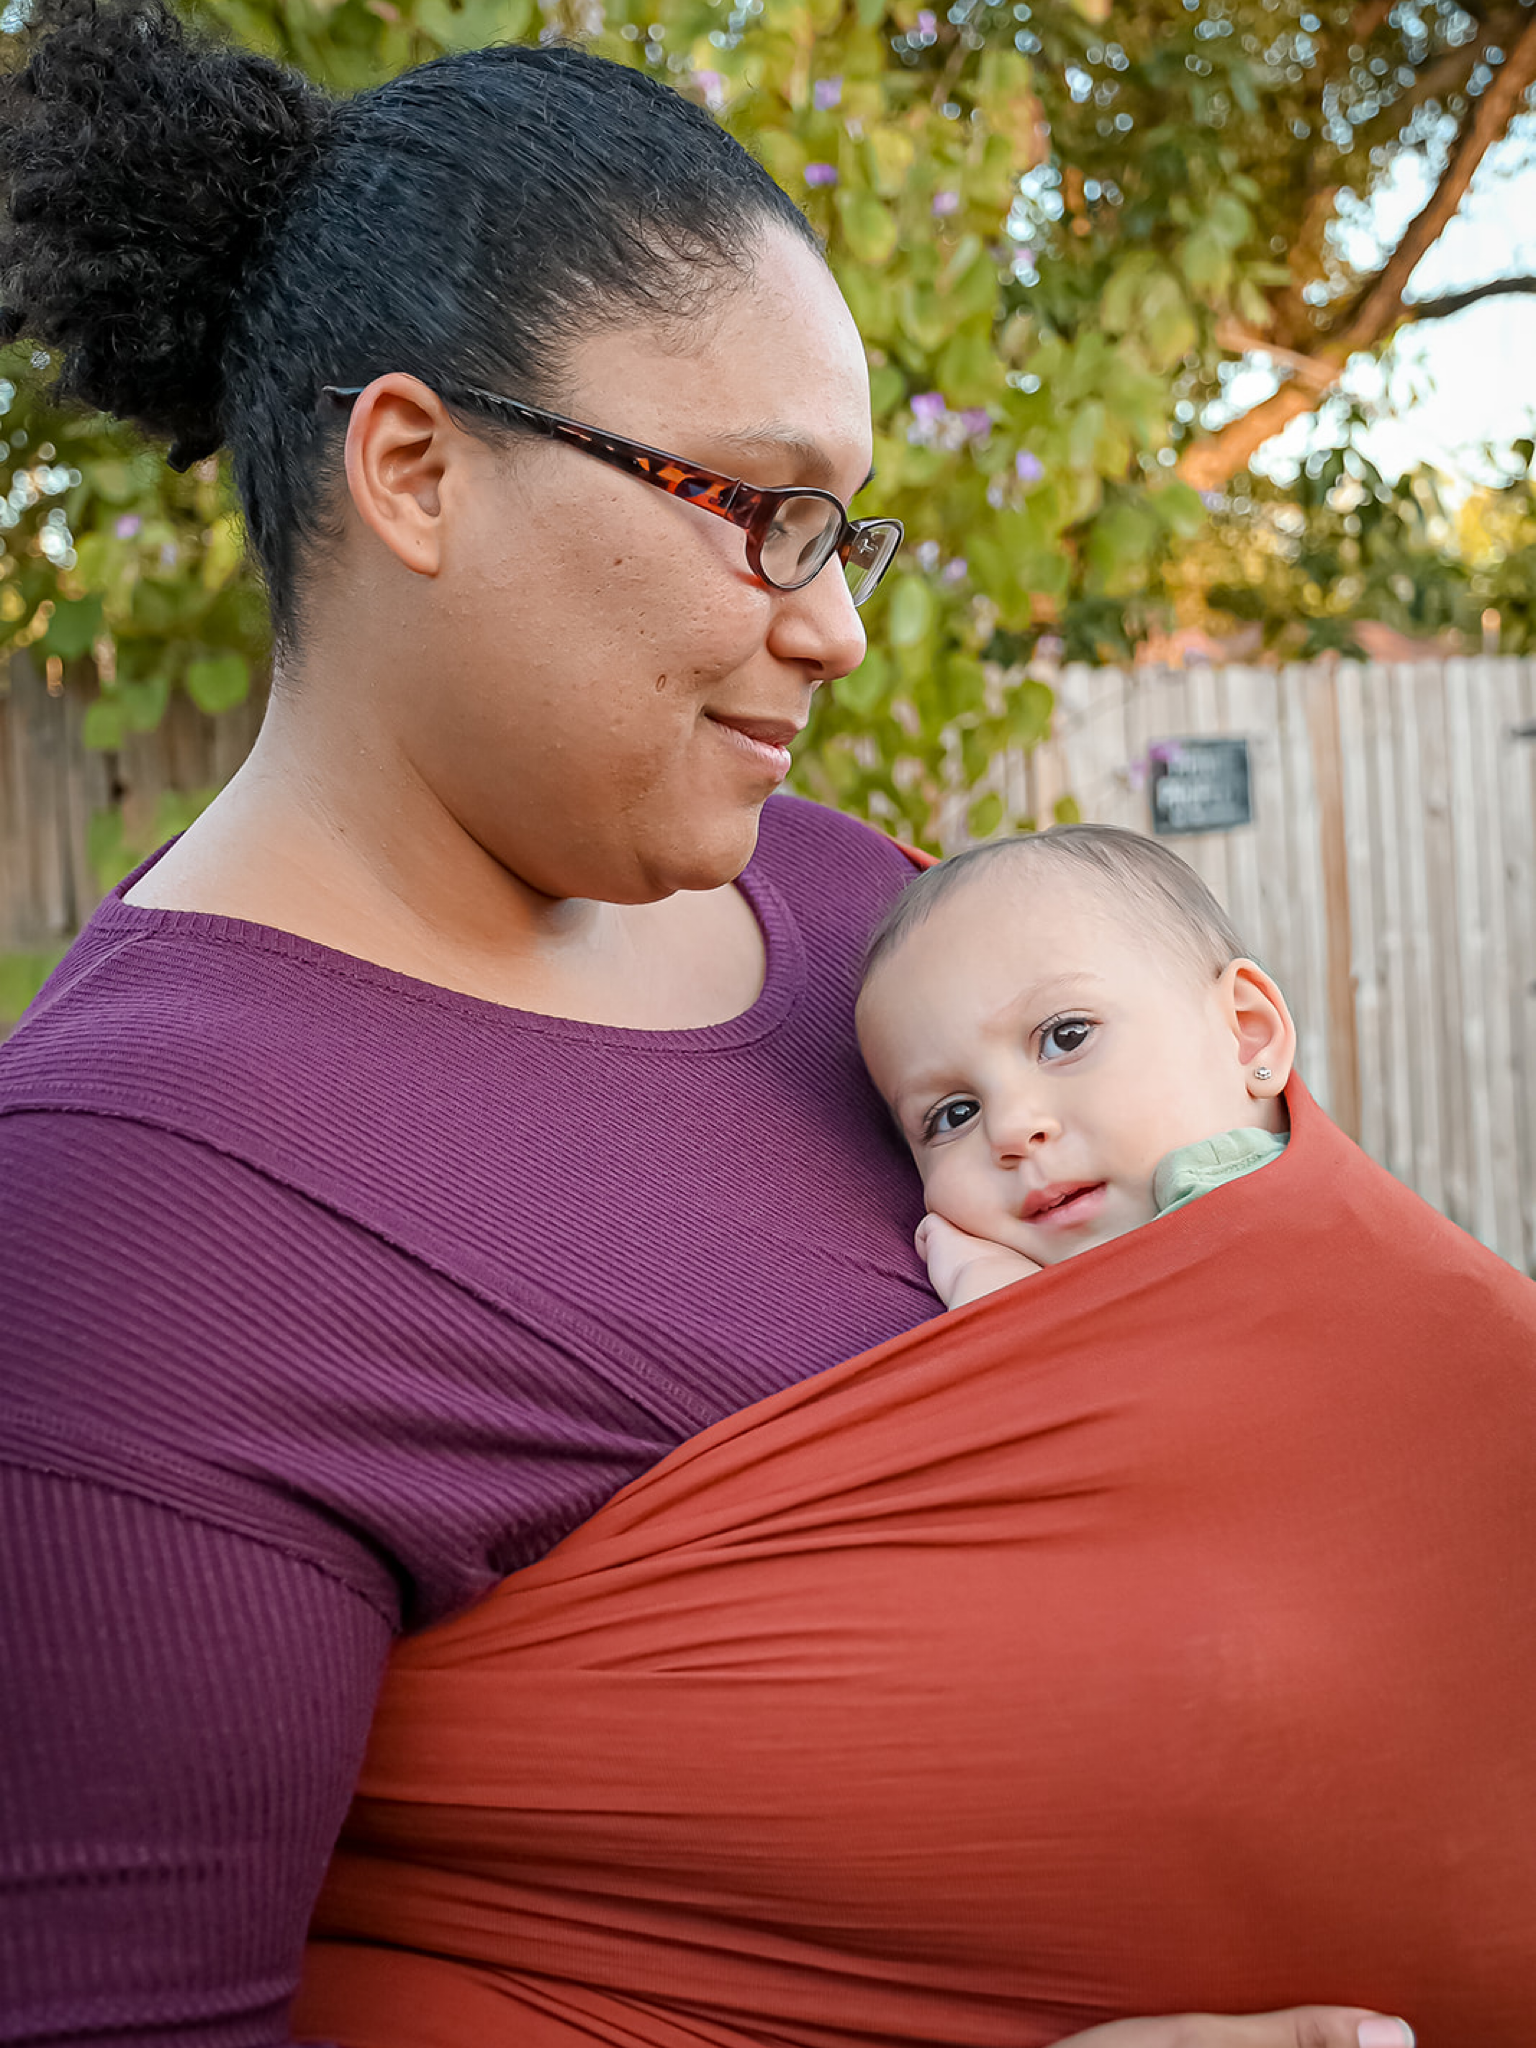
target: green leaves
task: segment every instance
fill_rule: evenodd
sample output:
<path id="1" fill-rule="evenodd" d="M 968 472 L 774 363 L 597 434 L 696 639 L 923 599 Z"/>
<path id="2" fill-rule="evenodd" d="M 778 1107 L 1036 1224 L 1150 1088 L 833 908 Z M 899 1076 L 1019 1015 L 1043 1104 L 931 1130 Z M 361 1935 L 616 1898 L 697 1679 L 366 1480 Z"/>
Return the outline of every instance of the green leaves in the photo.
<path id="1" fill-rule="evenodd" d="M 972 839 L 979 840 L 987 838 L 997 831 L 1004 819 L 1004 805 L 1001 795 L 991 791 L 971 805 L 967 815 L 967 827 Z"/>
<path id="2" fill-rule="evenodd" d="M 868 716 L 886 698 L 891 686 L 891 664 L 881 648 L 871 648 L 860 667 L 846 676 L 834 681 L 831 687 L 836 703 L 860 718 Z"/>
<path id="3" fill-rule="evenodd" d="M 244 701 L 250 690 L 250 671 L 248 662 L 239 654 L 233 653 L 221 656 L 207 657 L 189 662 L 185 678 L 187 692 L 199 709 L 210 714 L 216 714 L 233 708 Z"/>
<path id="4" fill-rule="evenodd" d="M 844 187 L 836 194 L 836 204 L 844 239 L 850 252 L 859 262 L 879 267 L 888 262 L 895 251 L 897 242 L 897 223 L 893 214 L 873 192 Z"/>
<path id="5" fill-rule="evenodd" d="M 919 576 L 907 574 L 897 576 L 890 600 L 887 624 L 888 635 L 891 645 L 897 648 L 912 648 L 926 639 L 934 622 L 935 612 L 934 596 L 927 582 Z"/>
<path id="6" fill-rule="evenodd" d="M 99 593 L 76 599 L 62 598 L 57 600 L 40 644 L 42 653 L 73 662 L 88 653 L 102 629 L 103 601 Z"/>
<path id="7" fill-rule="evenodd" d="M 537 23 L 532 0 L 447 0 L 416 0 L 414 16 L 417 27 L 446 50 L 477 49 L 496 42 L 522 40 Z"/>

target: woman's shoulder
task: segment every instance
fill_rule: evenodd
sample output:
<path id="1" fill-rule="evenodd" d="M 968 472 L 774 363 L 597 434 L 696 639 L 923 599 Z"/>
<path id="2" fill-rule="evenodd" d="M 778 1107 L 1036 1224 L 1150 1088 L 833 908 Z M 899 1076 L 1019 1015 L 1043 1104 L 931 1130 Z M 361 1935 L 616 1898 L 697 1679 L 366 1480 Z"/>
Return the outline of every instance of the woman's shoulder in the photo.
<path id="1" fill-rule="evenodd" d="M 762 812 L 758 857 L 794 859 L 796 855 L 812 860 L 829 855 L 854 872 L 881 875 L 892 885 L 901 887 L 914 871 L 911 857 L 897 841 L 867 822 L 810 799 L 785 792 L 771 797 Z"/>
<path id="2" fill-rule="evenodd" d="M 463 1009 L 447 994 L 280 931 L 234 918 L 136 907 L 111 896 L 101 905 L 0 1052 L 0 1117 L 22 1111 L 101 1114 L 188 1136 L 263 1164 L 282 1131 L 310 1132 L 314 1104 L 386 1070 L 393 1085 L 418 1056 L 426 1011 Z M 255 1130 L 264 1141 L 251 1153 L 242 1141 Z"/>
<path id="3" fill-rule="evenodd" d="M 767 879 L 790 903 L 802 920 L 848 928 L 861 948 L 874 924 L 916 873 L 912 859 L 897 842 L 869 824 L 809 800 L 786 794 L 772 797 L 763 809 L 757 850 L 748 876 Z"/>

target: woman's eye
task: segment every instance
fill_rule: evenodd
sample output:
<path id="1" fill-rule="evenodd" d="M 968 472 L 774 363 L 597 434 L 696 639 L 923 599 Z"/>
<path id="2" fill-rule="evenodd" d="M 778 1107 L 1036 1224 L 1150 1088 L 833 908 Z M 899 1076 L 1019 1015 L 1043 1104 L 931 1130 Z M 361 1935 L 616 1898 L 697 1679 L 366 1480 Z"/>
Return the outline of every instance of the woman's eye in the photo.
<path id="1" fill-rule="evenodd" d="M 979 1115 L 979 1104 L 972 1098 L 959 1098 L 940 1105 L 928 1118 L 925 1127 L 925 1135 L 931 1138 L 954 1133 Z"/>
<path id="2" fill-rule="evenodd" d="M 1047 1027 L 1041 1037 L 1041 1058 L 1046 1059 L 1058 1059 L 1079 1051 L 1087 1041 L 1094 1027 L 1087 1019 L 1071 1018 L 1061 1020 Z"/>

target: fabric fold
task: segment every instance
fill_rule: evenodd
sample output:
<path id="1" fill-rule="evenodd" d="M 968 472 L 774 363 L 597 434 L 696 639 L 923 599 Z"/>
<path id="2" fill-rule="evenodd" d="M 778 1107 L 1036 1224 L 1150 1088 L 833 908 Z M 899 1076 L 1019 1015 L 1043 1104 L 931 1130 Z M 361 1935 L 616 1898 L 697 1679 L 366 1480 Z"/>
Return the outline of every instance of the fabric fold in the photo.
<path id="1" fill-rule="evenodd" d="M 319 1905 L 296 2026 L 348 2048 L 657 2048 L 942 2043 L 948 2048 L 1029 2048 L 1118 2015 L 1336 2000 L 1406 2013 L 1425 2048 L 1529 2048 L 1536 2014 L 1536 1290 L 1366 1160 L 1292 1084 L 1293 1139 L 1281 1159 L 1142 1229 L 759 1403 L 694 1438 L 474 1609 L 401 1645 L 386 1682 L 356 1802 Z"/>

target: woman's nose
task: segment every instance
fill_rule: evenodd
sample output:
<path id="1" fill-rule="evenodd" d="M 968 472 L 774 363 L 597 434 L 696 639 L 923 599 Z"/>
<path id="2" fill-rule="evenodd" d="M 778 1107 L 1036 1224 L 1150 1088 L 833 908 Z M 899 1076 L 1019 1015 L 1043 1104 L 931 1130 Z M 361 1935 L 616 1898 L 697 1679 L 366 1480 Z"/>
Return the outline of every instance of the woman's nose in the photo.
<path id="1" fill-rule="evenodd" d="M 814 666 L 817 681 L 830 681 L 852 672 L 864 658 L 867 642 L 863 624 L 851 598 L 842 564 L 834 557 L 812 581 L 797 591 L 782 594 L 777 601 L 767 641 L 772 652 L 782 659 Z"/>

